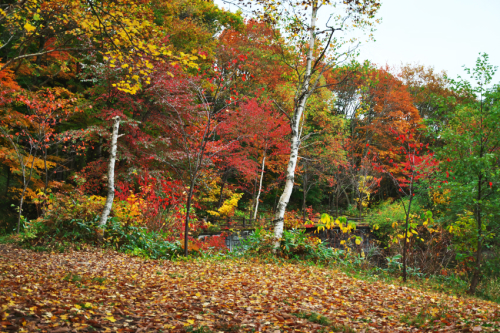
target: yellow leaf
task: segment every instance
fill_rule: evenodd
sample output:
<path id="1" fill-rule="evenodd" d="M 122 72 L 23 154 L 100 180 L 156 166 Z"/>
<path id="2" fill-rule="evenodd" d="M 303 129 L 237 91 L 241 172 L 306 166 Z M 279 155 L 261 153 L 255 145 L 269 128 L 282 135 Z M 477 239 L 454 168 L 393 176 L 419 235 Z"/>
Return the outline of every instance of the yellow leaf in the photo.
<path id="1" fill-rule="evenodd" d="M 81 306 L 77 304 L 73 306 L 76 307 L 74 308 L 81 309 Z"/>
<path id="2" fill-rule="evenodd" d="M 31 32 L 37 29 L 35 28 L 37 27 L 32 26 L 30 23 L 26 23 L 24 26 L 25 30 L 29 32 Z"/>
<path id="3" fill-rule="evenodd" d="M 107 317 L 105 318 L 112 322 L 116 322 L 116 319 L 115 318 L 111 316 L 112 317 Z"/>

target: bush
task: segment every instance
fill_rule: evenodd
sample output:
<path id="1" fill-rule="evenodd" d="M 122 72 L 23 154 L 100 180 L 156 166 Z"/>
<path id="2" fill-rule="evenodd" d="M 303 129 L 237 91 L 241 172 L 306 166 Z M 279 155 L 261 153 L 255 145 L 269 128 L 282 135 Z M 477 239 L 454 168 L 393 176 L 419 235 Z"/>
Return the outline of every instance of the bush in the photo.
<path id="1" fill-rule="evenodd" d="M 277 251 L 277 255 L 284 258 L 300 260 L 326 264 L 333 263 L 341 264 L 349 266 L 365 266 L 367 262 L 365 256 L 348 251 L 329 247 L 323 243 L 318 238 L 305 234 L 305 230 L 296 229 L 285 230 L 280 243 L 280 247 Z M 250 255 L 255 255 L 272 254 L 274 247 L 274 236 L 272 232 L 264 229 L 257 229 L 242 241 L 244 251 Z"/>
<path id="2" fill-rule="evenodd" d="M 114 218 L 109 218 L 102 243 L 98 239 L 99 232 L 98 217 L 91 221 L 85 221 L 77 219 L 69 220 L 62 220 L 56 224 L 47 224 L 42 221 L 36 221 L 27 227 L 21 237 L 21 244 L 30 247 L 36 247 L 42 245 L 49 245 L 75 243 L 83 243 L 93 245 L 101 245 L 105 247 L 111 248 L 135 255 L 153 259 L 170 258 L 183 252 L 179 241 L 173 242 L 169 242 L 165 241 L 163 235 L 153 232 L 148 232 L 145 228 L 133 226 L 124 226 Z"/>
<path id="3" fill-rule="evenodd" d="M 402 224 L 406 218 L 405 212 L 402 203 L 399 201 L 394 201 L 389 199 L 373 209 L 367 217 L 371 229 L 376 237 L 385 248 L 387 246 L 391 236 L 401 232 Z M 412 213 L 422 212 L 420 206 L 414 200 L 412 203 Z M 392 227 L 395 221 L 400 227 L 396 228 Z"/>
<path id="4" fill-rule="evenodd" d="M 280 245 L 280 248 L 283 255 L 287 257 L 305 257 L 313 255 L 316 251 L 318 247 L 321 242 L 318 238 L 306 235 L 304 229 L 294 229 L 290 230 L 284 230 Z"/>
<path id="5" fill-rule="evenodd" d="M 250 254 L 268 254 L 273 252 L 274 245 L 274 237 L 273 233 L 263 228 L 258 227 L 246 238 L 241 240 L 242 250 Z"/>

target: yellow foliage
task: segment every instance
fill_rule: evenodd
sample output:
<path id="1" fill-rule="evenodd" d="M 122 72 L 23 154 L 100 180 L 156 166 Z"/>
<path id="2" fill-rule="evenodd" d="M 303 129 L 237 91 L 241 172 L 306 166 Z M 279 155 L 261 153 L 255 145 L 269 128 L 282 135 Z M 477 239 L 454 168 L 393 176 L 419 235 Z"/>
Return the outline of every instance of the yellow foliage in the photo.
<path id="1" fill-rule="evenodd" d="M 349 233 L 354 230 L 356 230 L 356 226 L 353 222 L 349 223 L 346 222 L 344 227 L 344 223 L 338 219 L 335 219 L 327 214 L 322 214 L 320 220 L 321 225 L 317 227 L 317 231 L 325 230 L 325 228 L 329 230 L 333 228 L 338 227 L 345 235 L 345 233 Z"/>
<path id="2" fill-rule="evenodd" d="M 148 2 L 134 0 L 126 1 L 102 1 L 90 8 L 87 1 L 47 0 L 42 2 L 32 1 L 22 2 L 15 6 L 15 10 L 2 11 L 2 28 L 12 35 L 19 35 L 17 47 L 28 41 L 37 40 L 42 37 L 47 38 L 47 28 L 51 29 L 52 40 L 41 52 L 50 48 L 64 54 L 71 48 L 69 41 L 73 40 L 77 36 L 86 40 L 99 43 L 104 50 L 105 62 L 112 66 L 116 66 L 116 62 L 120 62 L 120 68 L 126 69 L 130 65 L 130 71 L 124 71 L 123 79 L 116 84 L 117 88 L 127 93 L 134 94 L 141 88 L 143 83 L 149 80 L 154 68 L 153 62 L 176 62 L 187 68 L 192 67 L 197 68 L 198 55 L 181 53 L 177 55 L 172 53 L 172 46 L 164 43 L 165 31 L 152 23 L 155 14 L 151 6 Z M 41 25 L 33 22 L 40 22 L 41 17 L 50 18 Z M 68 27 L 59 32 L 53 29 L 57 26 Z M 133 78 L 136 73 L 144 73 L 139 79 Z"/>
<path id="3" fill-rule="evenodd" d="M 147 204 L 144 199 L 138 198 L 132 191 L 125 201 L 120 201 L 113 205 L 113 211 L 115 216 L 123 223 L 136 225 L 140 225 L 144 222 L 144 218 L 142 212 L 147 210 Z"/>
<path id="4" fill-rule="evenodd" d="M 446 205 L 450 203 L 450 195 L 449 195 L 451 191 L 450 189 L 445 189 L 442 191 L 436 191 L 432 192 L 432 200 L 434 204 L 438 205 L 443 204 L 441 205 Z"/>
<path id="5" fill-rule="evenodd" d="M 371 191 L 371 184 L 373 183 L 374 177 L 372 176 L 360 176 L 358 184 L 358 190 L 361 195 L 361 199 L 357 198 L 354 200 L 358 202 L 361 200 L 361 204 L 363 207 L 367 207 L 369 203 L 370 199 Z"/>
<path id="6" fill-rule="evenodd" d="M 224 204 L 216 211 L 210 211 L 212 210 L 206 211 L 210 214 L 215 216 L 219 216 L 223 217 L 230 216 L 234 213 L 234 211 L 237 206 L 239 201 L 242 197 L 244 193 L 234 193 L 229 199 L 225 200 Z"/>
<path id="7" fill-rule="evenodd" d="M 120 222 L 124 224 L 135 225 L 141 225 L 144 221 L 142 213 L 146 208 L 146 203 L 144 199 L 138 198 L 133 192 L 123 201 L 114 201 L 112 208 L 112 215 L 116 217 Z M 103 206 L 104 206 L 107 198 L 100 196 L 93 195 L 89 197 L 89 201 Z"/>

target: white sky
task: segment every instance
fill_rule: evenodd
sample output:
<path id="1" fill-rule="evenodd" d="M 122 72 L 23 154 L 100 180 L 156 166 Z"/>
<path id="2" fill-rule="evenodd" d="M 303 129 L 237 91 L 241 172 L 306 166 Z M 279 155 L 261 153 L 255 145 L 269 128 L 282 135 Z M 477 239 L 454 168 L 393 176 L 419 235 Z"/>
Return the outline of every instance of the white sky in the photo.
<path id="1" fill-rule="evenodd" d="M 417 63 L 427 66 L 432 66 L 438 71 L 445 70 L 450 77 L 454 78 L 458 75 L 466 76 L 461 66 L 473 67 L 480 51 L 490 55 L 490 63 L 500 67 L 500 0 L 382 0 L 382 6 L 377 16 L 382 18 L 382 22 L 378 27 L 374 34 L 376 42 L 361 44 L 360 61 L 366 59 L 381 66 L 386 64 L 398 66 L 402 63 Z M 500 71 L 494 79 L 494 83 L 500 82 Z M 217 4 L 221 5 L 221 0 L 214 0 Z"/>
<path id="2" fill-rule="evenodd" d="M 361 59 L 366 59 L 378 64 L 398 65 L 402 63 L 417 63 L 427 66 L 433 66 L 437 71 L 446 70 L 449 76 L 454 78 L 458 75 L 466 76 L 461 66 L 473 67 L 480 51 L 485 52 L 490 56 L 490 63 L 500 67 L 500 0 L 382 0 L 382 5 L 378 16 L 383 18 L 374 35 L 377 42 L 361 45 Z M 500 82 L 500 72 L 493 81 Z"/>

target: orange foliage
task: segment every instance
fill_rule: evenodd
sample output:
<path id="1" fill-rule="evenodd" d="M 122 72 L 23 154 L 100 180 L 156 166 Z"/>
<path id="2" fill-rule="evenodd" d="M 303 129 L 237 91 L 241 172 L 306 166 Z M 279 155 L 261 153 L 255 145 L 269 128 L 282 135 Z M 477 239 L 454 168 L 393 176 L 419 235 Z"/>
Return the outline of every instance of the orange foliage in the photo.
<path id="1" fill-rule="evenodd" d="M 20 89 L 20 88 L 16 81 L 15 80 L 15 76 L 12 70 L 8 68 L 4 69 L 4 70 L 0 71 L 0 89 L 4 91 L 12 90 L 16 91 Z M 0 63 L 0 67 L 1 67 L 5 64 L 1 63 Z"/>
<path id="2" fill-rule="evenodd" d="M 225 30 L 220 39 L 222 46 L 219 52 L 222 62 L 229 61 L 234 50 L 248 57 L 247 61 L 242 66 L 240 70 L 244 73 L 245 79 L 251 82 L 245 85 L 250 87 L 250 91 L 254 91 L 258 88 L 265 87 L 267 93 L 276 93 L 276 88 L 280 85 L 286 83 L 286 77 L 290 75 L 290 69 L 282 64 L 284 63 L 278 57 L 279 48 L 273 45 L 274 32 L 264 23 L 253 20 L 248 20 L 244 28 L 241 32 L 233 30 Z"/>

